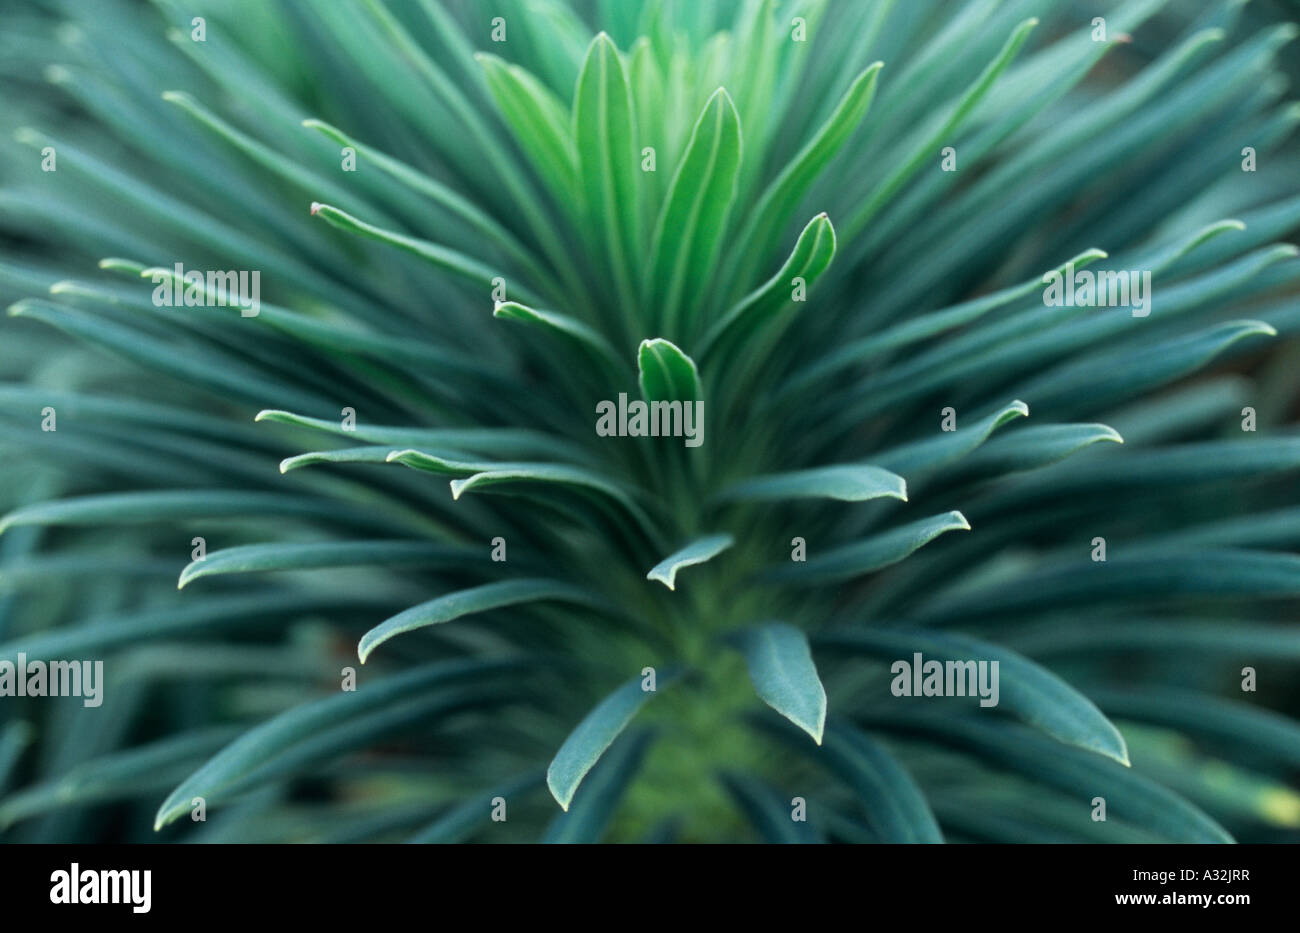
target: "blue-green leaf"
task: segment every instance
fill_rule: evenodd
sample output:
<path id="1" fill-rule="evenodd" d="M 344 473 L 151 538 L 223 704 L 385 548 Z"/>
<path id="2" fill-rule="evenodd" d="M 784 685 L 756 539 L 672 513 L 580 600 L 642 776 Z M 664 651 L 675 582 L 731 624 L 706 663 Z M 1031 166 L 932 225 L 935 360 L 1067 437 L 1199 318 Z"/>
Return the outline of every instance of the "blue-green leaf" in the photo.
<path id="1" fill-rule="evenodd" d="M 567 810 L 584 778 L 614 741 L 623 731 L 653 693 L 643 689 L 643 677 L 637 677 L 620 686 L 589 712 L 570 734 L 555 755 L 547 771 L 547 784 L 553 796 L 563 809 Z M 673 672 L 664 671 L 657 674 L 655 681 L 656 690 L 670 683 L 674 676 Z"/>
<path id="2" fill-rule="evenodd" d="M 1005 648 L 957 634 L 903 631 L 866 628 L 851 631 L 831 633 L 816 640 L 818 645 L 850 652 L 860 652 L 884 660 L 910 660 L 917 651 L 927 660 L 988 662 L 998 664 L 998 707 L 1061 741 L 1108 756 L 1125 765 L 1129 763 L 1126 745 L 1122 735 L 1089 698 L 1043 667 Z"/>
<path id="3" fill-rule="evenodd" d="M 820 498 L 851 502 L 865 501 L 883 497 L 907 500 L 906 482 L 902 477 L 885 469 L 863 464 L 845 464 L 756 477 L 734 484 L 721 492 L 716 498 L 720 501 L 767 501 L 812 498 Z"/>
<path id="4" fill-rule="evenodd" d="M 629 734 L 614 742 L 608 753 L 597 763 L 583 789 L 569 809 L 556 815 L 543 837 L 542 842 L 548 844 L 592 844 L 601 840 L 617 806 L 639 767 L 653 738 L 653 732 L 647 729 Z"/>
<path id="5" fill-rule="evenodd" d="M 599 598 L 584 588 L 556 580 L 526 578 L 490 583 L 449 594 L 424 602 L 388 619 L 365 633 L 358 644 L 358 656 L 363 665 L 375 648 L 394 637 L 417 629 L 454 620 L 468 615 L 539 600 L 562 600 L 590 606 L 599 604 Z"/>
<path id="6" fill-rule="evenodd" d="M 751 680 L 759 697 L 772 708 L 809 734 L 818 745 L 822 742 L 827 709 L 826 694 L 812 658 L 807 637 L 802 631 L 786 623 L 772 622 L 741 630 L 734 635 L 735 643 L 745 657 Z"/>
<path id="7" fill-rule="evenodd" d="M 971 526 L 960 512 L 952 511 L 916 521 L 869 537 L 864 540 L 834 548 L 805 561 L 779 565 L 768 570 L 765 575 L 768 579 L 813 583 L 846 579 L 871 572 L 898 562 L 942 534 L 956 530 L 970 530 Z"/>
<path id="8" fill-rule="evenodd" d="M 658 563 L 647 575 L 647 579 L 660 581 L 670 590 L 675 589 L 675 580 L 677 572 L 682 568 L 706 562 L 734 545 L 734 538 L 728 534 L 715 534 L 698 539 Z"/>

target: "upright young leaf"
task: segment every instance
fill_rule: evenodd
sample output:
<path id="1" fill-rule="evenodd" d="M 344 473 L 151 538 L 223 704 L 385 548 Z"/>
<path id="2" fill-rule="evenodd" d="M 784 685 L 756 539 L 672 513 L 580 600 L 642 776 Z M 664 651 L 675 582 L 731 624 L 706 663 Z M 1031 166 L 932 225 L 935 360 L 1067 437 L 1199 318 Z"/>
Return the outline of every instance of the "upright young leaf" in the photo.
<path id="1" fill-rule="evenodd" d="M 669 333 L 677 333 L 680 325 L 689 328 L 696 312 L 708 296 L 706 287 L 726 228 L 726 223 L 736 192 L 736 183 L 742 156 L 741 130 L 735 106 L 725 89 L 719 88 L 710 98 L 699 117 L 657 223 L 648 282 L 649 296 L 647 304 Z"/>
<path id="2" fill-rule="evenodd" d="M 601 234 L 605 254 L 620 291 L 619 299 L 634 305 L 638 288 L 640 263 L 644 244 L 639 156 L 629 86 L 618 49 L 604 31 L 593 38 L 578 78 L 573 114 L 581 190 L 585 198 L 589 223 Z"/>
<path id="3" fill-rule="evenodd" d="M 514 133 L 515 138 L 530 157 L 530 161 L 551 188 L 551 192 L 562 209 L 572 210 L 576 205 L 578 191 L 577 178 L 578 160 L 570 115 L 567 107 L 529 72 L 490 54 L 480 53 L 475 56 L 483 67 L 489 88 L 503 117 Z"/>
<path id="4" fill-rule="evenodd" d="M 800 288 L 805 293 L 814 286 L 829 266 L 835 254 L 836 242 L 834 227 L 825 213 L 814 217 L 803 229 L 790 256 L 774 276 L 723 314 L 702 338 L 699 353 L 702 359 L 711 353 L 716 354 L 724 345 L 724 338 L 751 333 L 770 320 L 774 314 L 789 305 Z"/>
<path id="5" fill-rule="evenodd" d="M 638 355 L 639 380 L 642 394 L 646 401 L 694 401 L 703 397 L 699 374 L 694 361 L 671 342 L 661 338 L 641 342 Z"/>
<path id="6" fill-rule="evenodd" d="M 883 63 L 876 62 L 859 74 L 842 98 L 834 112 L 816 134 L 771 183 L 764 192 L 737 238 L 731 266 L 738 271 L 739 282 L 743 286 L 761 255 L 748 244 L 772 242 L 782 225 L 786 224 L 814 181 L 826 171 L 827 166 L 857 129 L 871 105 L 878 75 Z"/>

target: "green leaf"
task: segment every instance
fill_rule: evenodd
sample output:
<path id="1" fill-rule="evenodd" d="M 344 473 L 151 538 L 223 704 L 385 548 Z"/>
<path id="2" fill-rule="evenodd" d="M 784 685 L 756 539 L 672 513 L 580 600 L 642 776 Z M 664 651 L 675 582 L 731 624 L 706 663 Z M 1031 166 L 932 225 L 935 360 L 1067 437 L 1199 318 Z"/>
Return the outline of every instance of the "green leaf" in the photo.
<path id="1" fill-rule="evenodd" d="M 320 132 L 342 147 L 352 147 L 364 163 L 374 165 L 389 176 L 432 200 L 466 222 L 504 250 L 541 281 L 547 281 L 547 277 L 534 256 L 516 237 L 471 200 L 460 195 L 447 186 L 404 163 L 357 141 L 334 126 L 317 119 L 303 120 L 303 126 Z"/>
<path id="2" fill-rule="evenodd" d="M 213 754 L 242 731 L 239 726 L 216 726 L 177 735 L 77 764 L 67 769 L 57 778 L 11 794 L 0 801 L 0 829 L 19 820 L 58 809 L 140 797 L 166 789 L 193 769 L 195 762 Z"/>
<path id="3" fill-rule="evenodd" d="M 1158 833 L 1172 841 L 1186 843 L 1229 843 L 1234 840 L 1220 825 L 1195 806 L 1155 782 L 1109 758 L 1048 739 L 1014 723 L 977 720 L 972 717 L 901 712 L 893 712 L 888 718 L 872 716 L 870 721 L 876 727 L 910 737 L 921 734 L 1076 797 L 1082 807 L 1095 796 L 1105 797 L 1109 815 Z"/>
<path id="4" fill-rule="evenodd" d="M 724 489 L 716 498 L 720 501 L 767 501 L 812 498 L 856 502 L 885 497 L 907 501 L 907 490 L 905 481 L 901 476 L 881 468 L 863 464 L 844 464 L 763 476 L 741 482 Z"/>
<path id="5" fill-rule="evenodd" d="M 390 450 L 385 456 L 386 462 L 397 462 L 416 470 L 442 475 L 463 477 L 486 471 L 509 469 L 526 469 L 535 464 L 460 460 L 419 450 Z"/>
<path id="6" fill-rule="evenodd" d="M 617 740 L 597 765 L 584 785 L 584 790 L 566 811 L 557 815 L 548 828 L 541 841 L 546 844 L 593 844 L 601 840 L 617 806 L 640 766 L 653 736 L 649 730 L 642 730 Z"/>
<path id="7" fill-rule="evenodd" d="M 868 823 L 882 841 L 928 844 L 943 843 L 943 838 L 923 793 L 910 774 L 885 748 L 865 734 L 844 723 L 832 723 L 821 753 L 846 782 L 854 788 L 863 804 Z"/>
<path id="8" fill-rule="evenodd" d="M 1128 399 L 1197 371 L 1238 342 L 1252 336 L 1276 336 L 1277 332 L 1271 325 L 1257 321 L 1234 321 L 1217 325 L 1209 329 L 1138 348 L 1109 353 L 1090 354 L 1031 381 L 1018 393 L 1034 400 L 1035 405 L 1070 412 L 1082 410 L 1097 411 L 1101 406 Z"/>
<path id="9" fill-rule="evenodd" d="M 720 779 L 740 808 L 744 811 L 766 842 L 776 844 L 817 844 L 825 841 L 809 822 L 792 820 L 789 805 L 785 796 L 766 784 L 746 774 L 737 772 L 720 775 Z"/>
<path id="10" fill-rule="evenodd" d="M 699 374 L 694 361 L 671 342 L 662 338 L 641 341 L 638 354 L 639 381 L 643 398 L 647 401 L 695 401 L 703 397 Z"/>
<path id="11" fill-rule="evenodd" d="M 287 517 L 337 518 L 349 510 L 329 500 L 262 492 L 246 492 L 230 490 L 160 490 L 154 491 L 92 495 L 34 504 L 16 509 L 0 519 L 0 533 L 15 526 L 86 525 L 162 522 L 172 523 L 186 520 L 229 517 L 262 518 L 270 516 Z"/>
<path id="12" fill-rule="evenodd" d="M 303 543 L 287 542 L 233 547 L 212 552 L 202 559 L 191 562 L 180 574 L 178 589 L 199 578 L 225 574 L 375 565 L 386 567 L 417 566 L 453 562 L 464 564 L 480 555 L 466 549 L 418 541 L 330 541 Z"/>
<path id="13" fill-rule="evenodd" d="M 175 561 L 152 560 L 144 554 L 126 551 L 107 558 L 100 550 L 88 548 L 83 551 L 70 552 L 5 560 L 0 566 L 0 594 L 8 594 L 24 591 L 33 591 L 76 581 L 80 578 L 101 576 L 128 579 L 133 577 L 152 578 L 175 577 Z"/>
<path id="14" fill-rule="evenodd" d="M 1077 625 L 1063 626 L 1057 622 L 1025 626 L 1004 632 L 1000 638 L 1025 654 L 1040 656 L 1121 652 L 1146 653 L 1163 656 L 1207 655 L 1217 660 L 1229 658 L 1244 661 L 1263 658 L 1300 663 L 1300 632 L 1271 625 L 1228 620 L 1207 621 L 1199 618 L 1114 618 L 1108 615 L 1106 619 L 1090 619 Z"/>
<path id="15" fill-rule="evenodd" d="M 507 783 L 480 794 L 475 795 L 456 805 L 406 841 L 415 844 L 448 844 L 461 842 L 482 825 L 491 825 L 490 816 L 495 798 L 502 797 L 509 803 L 511 798 L 525 795 L 544 783 L 544 772 L 539 768 Z"/>
<path id="16" fill-rule="evenodd" d="M 772 622 L 741 630 L 734 635 L 735 644 L 745 657 L 751 680 L 759 697 L 772 708 L 809 734 L 818 745 L 822 743 L 827 707 L 827 698 L 811 655 L 807 636 L 800 630 L 786 623 Z"/>
<path id="17" fill-rule="evenodd" d="M 413 697 L 441 699 L 444 695 L 434 689 L 516 667 L 516 662 L 465 660 L 453 660 L 424 665 L 354 691 L 343 692 L 293 708 L 247 731 L 183 781 L 160 806 L 154 825 L 157 830 L 189 812 L 194 797 L 203 797 L 210 806 L 229 795 L 234 788 L 246 787 L 251 776 L 272 770 L 278 757 L 292 758 L 308 752 L 313 759 L 342 752 L 350 745 L 348 727 L 365 724 L 368 715 L 393 709 Z"/>
<path id="18" fill-rule="evenodd" d="M 367 631 L 358 643 L 358 656 L 363 665 L 375 648 L 397 635 L 471 615 L 518 604 L 543 600 L 561 600 L 591 606 L 600 604 L 600 600 L 584 588 L 554 580 L 526 578 L 490 583 L 445 595 L 414 606 Z"/>
<path id="19" fill-rule="evenodd" d="M 809 584 L 847 579 L 869 573 L 898 562 L 942 534 L 956 530 L 970 530 L 971 526 L 959 511 L 951 511 L 910 523 L 853 543 L 834 548 L 806 561 L 778 565 L 763 573 L 764 579 Z"/>
<path id="20" fill-rule="evenodd" d="M 475 361 L 467 361 L 462 357 L 427 342 L 406 338 L 400 339 L 349 324 L 345 326 L 315 318 L 261 300 L 257 316 L 251 320 L 309 344 L 350 356 L 363 353 L 386 362 L 398 360 L 434 370 L 489 379 L 493 376 Z M 140 269 L 139 277 L 156 281 L 171 279 L 176 289 L 183 290 L 194 286 L 172 269 L 157 267 Z M 208 304 L 216 304 L 220 296 L 205 287 L 202 292 Z"/>
<path id="21" fill-rule="evenodd" d="M 642 678 L 638 676 L 619 687 L 593 708 L 573 730 L 556 753 L 547 770 L 547 785 L 556 801 L 567 812 L 580 784 L 653 693 L 642 688 Z M 676 675 L 676 671 L 661 671 L 655 679 L 656 692 L 671 683 Z"/>
<path id="22" fill-rule="evenodd" d="M 135 646 L 153 639 L 189 637 L 197 633 L 214 634 L 225 631 L 253 628 L 252 622 L 257 621 L 263 633 L 277 631 L 307 614 L 344 615 L 382 611 L 391 608 L 394 599 L 372 594 L 347 597 L 336 592 L 316 594 L 258 591 L 250 594 L 193 599 L 155 609 L 130 611 L 98 617 L 86 622 L 28 635 L 0 644 L 0 660 L 14 660 L 20 651 L 32 659 L 52 659 L 87 656 Z"/>
<path id="23" fill-rule="evenodd" d="M 1111 497 L 1134 491 L 1150 494 L 1179 490 L 1184 485 L 1279 474 L 1300 470 L 1300 438 L 1281 436 L 1275 437 L 1246 435 L 1244 439 L 1183 444 L 1154 449 L 1125 451 L 1124 455 L 1093 460 L 1086 464 L 1067 462 L 1054 466 L 994 494 L 977 504 L 980 512 L 1001 513 L 1013 510 L 1024 511 L 1044 501 L 1056 503 L 1101 492 Z"/>
<path id="24" fill-rule="evenodd" d="M 35 731 L 31 724 L 23 720 L 11 720 L 0 732 L 0 790 L 4 790 L 7 786 L 16 766 L 22 757 L 23 753 L 34 737 Z"/>
<path id="25" fill-rule="evenodd" d="M 1123 438 L 1112 428 L 1103 424 L 1047 424 L 1028 426 L 988 442 L 961 461 L 960 470 L 964 473 L 995 475 L 1035 469 L 1065 459 L 1075 452 L 1101 442 L 1124 443 Z"/>
<path id="26" fill-rule="evenodd" d="M 8 312 L 10 316 L 31 318 L 49 324 L 149 370 L 163 373 L 184 382 L 207 388 L 225 399 L 232 397 L 259 404 L 266 398 L 277 398 L 300 407 L 317 407 L 322 403 L 316 395 L 285 382 L 267 378 L 263 371 L 228 354 L 216 352 L 211 345 L 200 346 L 193 343 L 163 340 L 106 319 L 43 300 L 25 299 L 10 306 Z"/>
<path id="27" fill-rule="evenodd" d="M 836 237 L 834 227 L 824 212 L 812 218 L 802 231 L 789 257 L 775 275 L 728 310 L 706 333 L 702 341 L 699 355 L 704 359 L 711 353 L 715 354 L 735 335 L 752 335 L 777 313 L 792 303 L 797 279 L 802 279 L 806 290 L 811 290 L 830 265 L 836 253 Z"/>
<path id="28" fill-rule="evenodd" d="M 970 426 L 950 432 L 945 432 L 936 437 L 881 451 L 871 455 L 874 463 L 907 476 L 936 470 L 965 456 L 985 442 L 993 432 L 1016 418 L 1029 416 L 1029 408 L 1024 402 L 1016 400 Z"/>
<path id="29" fill-rule="evenodd" d="M 734 537 L 728 534 L 714 534 L 696 540 L 661 561 L 645 575 L 647 579 L 661 581 L 669 590 L 674 590 L 676 575 L 680 569 L 706 562 L 734 545 Z"/>
<path id="30" fill-rule="evenodd" d="M 577 82 L 573 115 L 580 181 L 591 226 L 603 236 L 604 250 L 619 288 L 619 298 L 626 303 L 625 313 L 631 313 L 638 292 L 637 275 L 643 253 L 643 211 L 641 199 L 640 163 L 629 86 L 619 53 L 610 37 L 603 32 L 592 39 Z"/>
<path id="31" fill-rule="evenodd" d="M 852 653 L 861 653 L 886 661 L 909 660 L 918 652 L 928 661 L 985 661 L 998 664 L 998 707 L 1060 741 L 1103 754 L 1125 765 L 1129 764 L 1127 749 L 1122 735 L 1089 698 L 1043 667 L 1003 647 L 957 634 L 939 634 L 875 629 L 829 633 L 816 639 L 816 645 Z"/>
<path id="32" fill-rule="evenodd" d="M 371 425 L 360 422 L 347 429 L 339 420 L 316 419 L 280 410 L 262 410 L 255 417 L 255 422 L 270 421 L 315 429 L 392 448 L 409 448 L 427 445 L 439 448 L 465 449 L 487 456 L 549 456 L 562 457 L 573 452 L 567 444 L 539 431 L 517 428 L 413 428 Z"/>
<path id="33" fill-rule="evenodd" d="M 735 194 L 742 153 L 741 131 L 737 111 L 725 89 L 719 88 L 705 105 L 675 175 L 657 224 L 651 255 L 648 307 L 656 311 L 666 331 L 674 334 L 682 321 L 689 328 L 696 312 L 709 295 L 707 288 Z"/>
<path id="34" fill-rule="evenodd" d="M 1173 728 L 1185 734 L 1201 738 L 1234 755 L 1270 759 L 1284 770 L 1300 768 L 1300 724 L 1290 717 L 1240 701 L 1231 701 L 1196 691 L 1153 685 L 1142 685 L 1119 688 L 1090 687 L 1089 693 L 1101 707 L 1114 716 Z M 1243 737 L 1248 737 L 1248 748 L 1235 749 Z"/>
<path id="35" fill-rule="evenodd" d="M 1300 548 L 1300 506 L 1237 516 L 1215 521 L 1187 525 L 1172 531 L 1162 532 L 1143 538 L 1140 543 L 1145 547 L 1189 547 L 1196 545 L 1215 547 L 1232 546 L 1256 548 Z"/>
<path id="36" fill-rule="evenodd" d="M 503 118 L 512 131 L 516 140 L 529 157 L 529 161 L 542 177 L 562 208 L 572 209 L 578 197 L 577 170 L 578 161 L 569 108 L 526 70 L 490 54 L 478 53 L 474 57 L 483 67 L 489 89 Z"/>
<path id="37" fill-rule="evenodd" d="M 331 197 L 351 197 L 346 189 L 335 184 L 332 180 L 309 169 L 299 162 L 289 158 L 242 132 L 201 104 L 190 95 L 181 91 L 169 90 L 162 93 L 162 99 L 179 107 L 198 123 L 205 127 L 263 169 L 275 175 L 283 182 L 301 190 L 312 189 L 326 193 Z"/>
<path id="38" fill-rule="evenodd" d="M 739 263 L 741 284 L 746 280 L 754 265 L 742 258 L 753 243 L 763 244 L 772 242 L 797 208 L 815 180 L 825 172 L 828 166 L 859 126 L 871 106 L 882 62 L 875 62 L 859 74 L 842 97 L 835 110 L 815 135 L 768 186 L 760 198 L 750 218 L 737 236 L 733 264 Z M 757 260 L 759 251 L 753 250 L 751 254 Z"/>
<path id="39" fill-rule="evenodd" d="M 580 468 L 547 464 L 532 464 L 524 468 L 496 469 L 480 472 L 463 479 L 451 480 L 450 485 L 453 498 L 458 499 L 466 492 L 503 484 L 532 483 L 547 485 L 571 486 L 578 489 L 598 492 L 624 506 L 648 530 L 653 527 L 641 509 L 631 498 L 625 490 L 589 471 Z"/>
<path id="40" fill-rule="evenodd" d="M 626 489 L 589 470 L 565 465 L 544 463 L 481 463 L 449 460 L 423 451 L 401 450 L 388 453 L 389 462 L 398 462 L 414 469 L 446 475 L 461 477 L 450 482 L 453 498 L 458 499 L 466 492 L 503 484 L 531 483 L 574 487 L 579 490 L 598 493 L 622 505 L 649 533 L 654 527 Z"/>
<path id="41" fill-rule="evenodd" d="M 922 791 L 908 771 L 880 744 L 846 722 L 833 719 L 827 726 L 824 745 L 812 748 L 793 730 L 782 729 L 774 733 L 794 749 L 829 769 L 852 788 L 859 798 L 873 837 L 870 841 L 917 844 L 943 843 L 943 837 Z"/>
<path id="42" fill-rule="evenodd" d="M 621 373 L 623 365 L 613 347 L 601 333 L 578 319 L 556 312 L 536 309 L 514 302 L 498 303 L 493 313 L 495 317 L 523 322 L 567 342 L 578 346 L 602 365 L 611 373 Z"/>
<path id="43" fill-rule="evenodd" d="M 824 358 L 797 375 L 788 385 L 791 390 L 803 388 L 822 379 L 839 370 L 865 361 L 883 353 L 929 339 L 975 321 L 992 311 L 1042 290 L 1045 276 L 1036 276 L 1020 284 L 901 322 L 878 333 L 855 341 Z M 1081 270 L 1097 260 L 1107 258 L 1107 252 L 1090 248 L 1052 270 L 1057 275 L 1065 275 L 1068 269 Z"/>
<path id="44" fill-rule="evenodd" d="M 986 95 L 1017 53 L 1038 21 L 1035 17 L 1019 24 L 997 55 L 986 67 L 957 103 L 944 121 L 931 133 L 917 143 L 909 154 L 900 160 L 896 167 L 884 180 L 880 182 L 853 216 L 848 224 L 849 236 L 855 236 L 864 229 L 882 207 L 888 203 L 925 160 L 931 158 L 954 134 Z"/>
<path id="45" fill-rule="evenodd" d="M 1113 549 L 1107 561 L 1059 561 L 1022 573 L 1015 580 L 944 596 L 925 606 L 916 616 L 928 623 L 950 624 L 962 620 L 986 619 L 1001 620 L 1009 615 L 1040 611 L 1045 604 L 1056 610 L 1080 604 L 1148 603 L 1171 599 L 1215 597 L 1252 599 L 1300 596 L 1300 556 L 1238 549 L 1190 549 L 1117 554 Z"/>
<path id="46" fill-rule="evenodd" d="M 391 231 L 368 223 L 336 207 L 314 201 L 310 208 L 311 215 L 321 217 L 333 227 L 401 249 L 426 261 L 437 267 L 453 273 L 482 288 L 485 295 L 493 288 L 493 279 L 499 275 L 498 271 L 464 254 L 432 242 Z M 540 304 L 542 299 L 524 286 L 517 283 L 512 286 L 514 292 L 525 301 Z"/>
<path id="47" fill-rule="evenodd" d="M 342 448 L 324 451 L 311 451 L 283 459 L 279 465 L 280 473 L 285 474 L 304 467 L 325 463 L 374 463 L 381 464 L 389 462 L 389 455 L 394 451 L 390 445 Z"/>

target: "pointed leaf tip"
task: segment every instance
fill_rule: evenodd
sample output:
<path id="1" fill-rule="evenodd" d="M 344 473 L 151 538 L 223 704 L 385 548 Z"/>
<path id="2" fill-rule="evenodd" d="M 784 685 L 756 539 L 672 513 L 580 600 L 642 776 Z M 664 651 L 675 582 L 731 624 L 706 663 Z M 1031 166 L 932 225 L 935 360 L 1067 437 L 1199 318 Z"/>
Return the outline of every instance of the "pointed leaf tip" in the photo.
<path id="1" fill-rule="evenodd" d="M 678 571 L 686 567 L 706 562 L 734 545 L 734 537 L 728 534 L 716 534 L 700 538 L 666 558 L 648 572 L 645 578 L 663 583 L 670 590 L 675 590 L 675 578 Z"/>
<path id="2" fill-rule="evenodd" d="M 736 633 L 735 643 L 744 655 L 756 693 L 766 703 L 810 735 L 818 745 L 823 743 L 827 705 L 826 695 L 812 658 L 807 637 L 801 630 L 783 622 L 772 622 Z"/>

